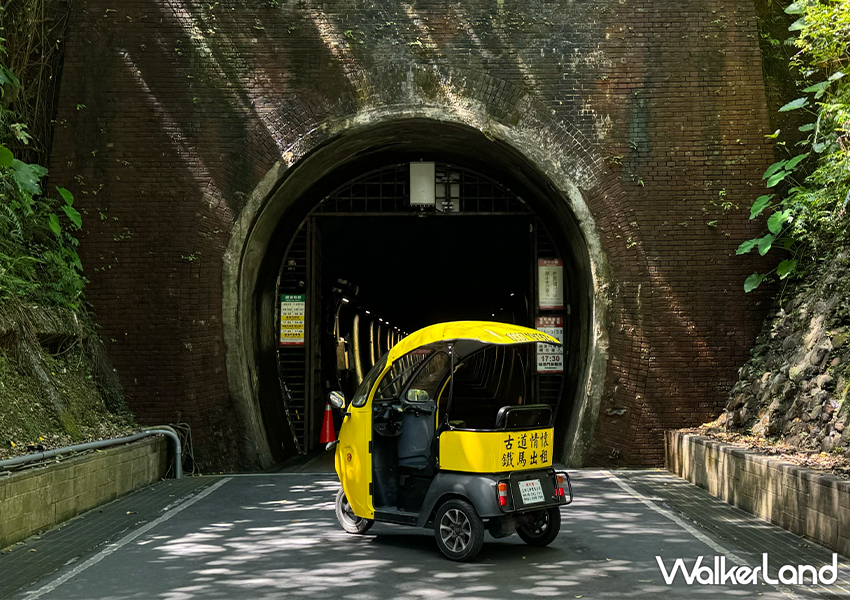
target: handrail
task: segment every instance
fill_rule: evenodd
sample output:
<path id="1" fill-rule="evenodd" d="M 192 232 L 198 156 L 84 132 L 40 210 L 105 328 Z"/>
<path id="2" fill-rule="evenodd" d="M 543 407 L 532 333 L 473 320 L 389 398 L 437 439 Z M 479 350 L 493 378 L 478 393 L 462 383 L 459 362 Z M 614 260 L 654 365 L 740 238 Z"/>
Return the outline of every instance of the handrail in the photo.
<path id="1" fill-rule="evenodd" d="M 182 448 L 180 440 L 175 430 L 167 426 L 157 426 L 132 435 L 84 443 L 37 453 L 25 455 L 9 459 L 0 460 L 0 470 L 7 470 L 11 467 L 18 466 L 64 454 L 108 447 L 131 442 L 153 435 L 165 435 L 173 441 L 174 449 L 175 479 L 182 479 Z"/>

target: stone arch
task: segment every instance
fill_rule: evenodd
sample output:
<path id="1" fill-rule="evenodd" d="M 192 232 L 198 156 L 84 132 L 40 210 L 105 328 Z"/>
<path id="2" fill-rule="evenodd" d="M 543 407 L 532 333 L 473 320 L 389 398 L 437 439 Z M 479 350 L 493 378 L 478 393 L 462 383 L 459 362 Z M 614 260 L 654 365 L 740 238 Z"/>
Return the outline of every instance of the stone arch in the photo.
<path id="1" fill-rule="evenodd" d="M 515 184 L 537 199 L 532 207 L 560 226 L 561 242 L 585 262 L 582 309 L 586 325 L 581 342 L 584 363 L 576 386 L 576 405 L 570 416 L 562 460 L 573 465 L 583 464 L 592 446 L 607 371 L 609 294 L 611 283 L 608 264 L 594 218 L 583 192 L 597 188 L 606 171 L 600 158 L 581 132 L 554 119 L 551 111 L 511 84 L 482 74 L 450 75 L 430 66 L 410 65 L 400 88 L 370 97 L 367 106 L 343 102 L 344 108 L 330 107 L 329 113 L 352 111 L 316 122 L 291 143 L 247 199 L 234 224 L 223 264 L 223 320 L 228 381 L 231 395 L 243 428 L 242 453 L 248 465 L 262 467 L 272 462 L 260 413 L 260 349 L 256 338 L 258 311 L 257 287 L 261 266 L 277 227 L 284 216 L 297 226 L 309 210 L 304 194 L 316 194 L 322 179 L 367 157 L 376 157 L 382 152 L 435 151 L 454 146 L 459 160 L 470 160 L 484 152 L 496 170 L 510 173 Z"/>
<path id="2" fill-rule="evenodd" d="M 551 160 L 544 160 L 537 145 L 506 126 L 493 124 L 487 133 L 458 119 L 458 114 L 441 113 L 439 120 L 433 107 L 419 112 L 406 108 L 399 111 L 382 110 L 380 114 L 360 115 L 357 123 L 327 123 L 326 128 L 337 133 L 333 138 L 303 153 L 303 158 L 290 164 L 282 162 L 271 169 L 249 199 L 234 227 L 224 261 L 224 323 L 228 379 L 232 398 L 241 418 L 244 436 L 243 451 L 248 462 L 256 466 L 266 465 L 271 461 L 259 407 L 259 347 L 255 335 L 257 330 L 256 289 L 262 262 L 278 224 L 285 213 L 291 221 L 299 223 L 309 208 L 298 201 L 333 170 L 341 168 L 354 157 L 377 152 L 395 139 L 394 152 L 399 152 L 401 144 L 422 148 L 424 130 L 439 131 L 442 144 L 456 143 L 468 149 L 492 146 L 490 155 L 501 169 L 514 168 L 516 179 L 527 179 L 524 185 L 549 198 L 550 206 L 535 208 L 560 221 L 562 231 L 568 232 L 570 250 L 585 260 L 587 285 L 582 286 L 583 302 L 578 308 L 586 313 L 587 322 L 582 343 L 585 360 L 577 386 L 579 402 L 570 419 L 562 459 L 574 464 L 582 463 L 592 442 L 604 383 L 607 354 L 607 316 L 609 279 L 607 264 L 591 214 L 577 185 L 563 174 L 563 166 Z M 557 180 L 544 174 L 562 174 Z M 304 139 L 302 149 L 310 142 Z"/>

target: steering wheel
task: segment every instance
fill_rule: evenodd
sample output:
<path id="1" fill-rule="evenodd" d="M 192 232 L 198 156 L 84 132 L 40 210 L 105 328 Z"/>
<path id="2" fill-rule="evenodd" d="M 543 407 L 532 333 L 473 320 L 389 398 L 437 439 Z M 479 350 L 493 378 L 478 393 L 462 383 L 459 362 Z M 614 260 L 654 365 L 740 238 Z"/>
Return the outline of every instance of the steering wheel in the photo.
<path id="1" fill-rule="evenodd" d="M 403 403 L 398 399 L 393 399 L 386 402 L 376 404 L 373 409 L 375 413 L 373 420 L 375 431 L 381 435 L 391 437 L 401 435 L 402 415 L 404 411 Z"/>

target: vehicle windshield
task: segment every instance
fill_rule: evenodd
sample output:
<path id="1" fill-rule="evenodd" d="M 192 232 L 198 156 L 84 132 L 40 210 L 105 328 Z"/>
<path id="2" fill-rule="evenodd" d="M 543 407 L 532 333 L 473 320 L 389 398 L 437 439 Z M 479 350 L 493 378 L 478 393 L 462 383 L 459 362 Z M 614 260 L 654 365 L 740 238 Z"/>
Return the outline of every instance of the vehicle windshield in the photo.
<path id="1" fill-rule="evenodd" d="M 437 398 L 442 383 L 447 376 L 450 368 L 451 360 L 449 356 L 446 352 L 441 351 L 435 353 L 431 359 L 420 370 L 408 388 L 407 399 L 419 402 L 426 402 Z"/>
<path id="2" fill-rule="evenodd" d="M 379 385 L 374 398 L 381 399 L 399 398 L 406 382 L 424 360 L 433 353 L 432 349 L 424 348 L 420 348 L 410 352 L 396 360 Z"/>
<path id="3" fill-rule="evenodd" d="M 356 407 L 360 407 L 364 406 L 368 398 L 369 393 L 378 377 L 384 369 L 387 361 L 388 353 L 385 353 L 383 357 L 372 367 L 358 387 L 352 400 L 351 404 Z"/>

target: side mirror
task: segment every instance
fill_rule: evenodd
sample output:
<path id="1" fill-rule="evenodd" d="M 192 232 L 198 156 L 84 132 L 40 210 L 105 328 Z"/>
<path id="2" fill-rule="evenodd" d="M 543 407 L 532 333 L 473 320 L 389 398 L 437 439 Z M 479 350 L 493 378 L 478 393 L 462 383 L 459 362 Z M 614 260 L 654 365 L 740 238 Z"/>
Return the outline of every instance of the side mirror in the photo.
<path id="1" fill-rule="evenodd" d="M 330 391 L 328 398 L 329 403 L 336 408 L 343 408 L 345 405 L 345 397 L 341 392 L 337 391 Z"/>

